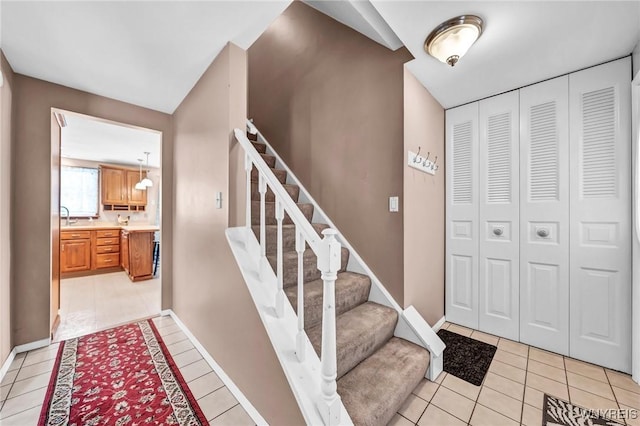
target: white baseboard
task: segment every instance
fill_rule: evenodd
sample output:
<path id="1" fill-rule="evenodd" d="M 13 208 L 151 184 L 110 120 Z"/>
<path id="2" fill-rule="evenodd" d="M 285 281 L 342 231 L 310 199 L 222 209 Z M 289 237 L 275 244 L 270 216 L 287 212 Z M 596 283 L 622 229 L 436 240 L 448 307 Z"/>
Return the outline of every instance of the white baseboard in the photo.
<path id="1" fill-rule="evenodd" d="M 163 316 L 170 315 L 179 327 L 187 336 L 191 342 L 201 354 L 205 360 L 211 367 L 228 389 L 234 396 L 247 413 L 258 426 L 269 425 L 266 421 L 225 372 L 222 368 L 211 356 L 200 342 L 195 337 L 173 311 L 171 309 L 162 311 L 161 315 Z"/>
<path id="2" fill-rule="evenodd" d="M 439 330 L 446 321 L 446 319 L 444 315 L 440 320 L 436 322 L 432 328 L 435 332 L 439 331 Z"/>
<path id="3" fill-rule="evenodd" d="M 38 341 L 27 343 L 28 344 L 19 345 L 14 348 L 17 354 L 18 353 L 26 352 L 48 346 L 52 343 L 50 338 L 46 338 Z"/>
<path id="4" fill-rule="evenodd" d="M 15 346 L 10 352 L 7 358 L 0 369 L 0 382 L 3 380 L 11 365 L 17 353 Z"/>

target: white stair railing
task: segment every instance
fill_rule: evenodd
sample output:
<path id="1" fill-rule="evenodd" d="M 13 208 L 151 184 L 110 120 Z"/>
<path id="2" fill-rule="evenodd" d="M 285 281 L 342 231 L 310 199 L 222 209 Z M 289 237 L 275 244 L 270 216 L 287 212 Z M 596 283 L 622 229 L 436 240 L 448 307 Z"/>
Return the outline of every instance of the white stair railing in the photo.
<path id="1" fill-rule="evenodd" d="M 250 232 L 252 226 L 251 215 L 252 200 L 251 193 L 251 174 L 253 166 L 258 172 L 258 188 L 260 195 L 260 262 L 259 269 L 261 273 L 270 267 L 266 255 L 266 193 L 269 188 L 275 195 L 275 215 L 277 226 L 277 257 L 276 266 L 277 286 L 274 307 L 277 318 L 283 317 L 286 298 L 283 287 L 283 238 L 282 225 L 286 212 L 295 226 L 296 249 L 298 262 L 297 275 L 298 286 L 297 299 L 298 331 L 295 344 L 297 351 L 296 355 L 299 362 L 305 361 L 304 349 L 307 338 L 304 328 L 304 268 L 303 264 L 305 247 L 307 243 L 317 258 L 317 266 L 320 271 L 323 282 L 323 303 L 320 387 L 321 400 L 316 402 L 316 406 L 326 426 L 340 424 L 342 402 L 337 392 L 337 382 L 335 288 L 337 273 L 341 266 L 341 245 L 336 238 L 337 231 L 333 229 L 325 229 L 322 233 L 325 237 L 321 239 L 299 208 L 242 130 L 236 128 L 233 133 L 245 152 L 245 166 L 247 186 L 246 226 Z"/>

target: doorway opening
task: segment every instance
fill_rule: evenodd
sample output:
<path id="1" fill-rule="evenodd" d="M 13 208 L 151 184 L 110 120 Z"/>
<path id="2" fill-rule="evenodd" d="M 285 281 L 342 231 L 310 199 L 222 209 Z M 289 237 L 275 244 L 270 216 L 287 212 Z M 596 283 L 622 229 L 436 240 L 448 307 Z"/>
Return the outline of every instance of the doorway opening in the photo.
<path id="1" fill-rule="evenodd" d="M 51 334 L 54 341 L 65 340 L 159 314 L 161 310 L 162 281 L 160 264 L 161 242 L 162 132 L 52 108 L 52 226 Z"/>

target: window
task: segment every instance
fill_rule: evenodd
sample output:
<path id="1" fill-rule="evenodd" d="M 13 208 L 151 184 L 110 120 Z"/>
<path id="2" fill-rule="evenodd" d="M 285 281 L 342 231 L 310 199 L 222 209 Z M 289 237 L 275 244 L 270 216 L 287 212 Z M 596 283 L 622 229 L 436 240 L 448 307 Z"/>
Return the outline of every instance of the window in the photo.
<path id="1" fill-rule="evenodd" d="M 98 169 L 81 167 L 61 166 L 61 195 L 60 199 L 61 205 L 69 209 L 71 217 L 98 217 L 99 173 Z M 67 212 L 60 212 L 63 217 Z"/>

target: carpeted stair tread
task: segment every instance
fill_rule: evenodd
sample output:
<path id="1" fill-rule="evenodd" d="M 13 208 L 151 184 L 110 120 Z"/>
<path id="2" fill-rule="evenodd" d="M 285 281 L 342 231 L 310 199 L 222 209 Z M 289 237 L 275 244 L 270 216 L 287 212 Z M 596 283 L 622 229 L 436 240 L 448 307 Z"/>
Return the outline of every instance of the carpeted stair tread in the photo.
<path id="1" fill-rule="evenodd" d="M 293 251 L 283 252 L 283 286 L 286 288 L 297 284 L 297 273 L 298 259 L 297 252 Z M 320 278 L 321 273 L 317 268 L 317 257 L 311 249 L 306 249 L 303 254 L 303 269 L 304 283 L 314 281 Z M 339 272 L 343 272 L 346 268 L 349 257 L 349 252 L 347 248 L 342 247 L 341 252 L 341 267 Z M 277 263 L 277 258 L 276 253 L 266 256 L 274 272 L 276 271 Z"/>
<path id="2" fill-rule="evenodd" d="M 266 251 L 267 255 L 276 254 L 277 252 L 277 225 L 265 225 L 266 243 Z M 291 224 L 283 225 L 283 252 L 295 251 L 295 225 Z M 318 235 L 321 235 L 321 232 L 330 226 L 323 224 L 314 224 L 312 226 Z M 259 242 L 260 229 L 260 225 L 255 225 L 251 227 Z"/>
<path id="3" fill-rule="evenodd" d="M 262 158 L 271 169 L 275 168 L 276 158 L 275 156 L 263 153 L 260 154 Z"/>
<path id="4" fill-rule="evenodd" d="M 336 315 L 340 315 L 366 302 L 367 302 L 371 285 L 371 281 L 368 276 L 352 272 L 347 271 L 338 274 L 335 286 Z M 309 282 L 304 285 L 304 323 L 306 330 L 321 322 L 323 310 L 323 281 L 321 279 Z M 285 289 L 286 294 L 295 311 L 297 312 L 297 294 L 298 286 L 294 285 Z"/>
<path id="5" fill-rule="evenodd" d="M 252 145 L 255 147 L 258 152 L 263 154 L 266 153 L 266 148 L 267 148 L 266 144 L 261 143 L 253 141 L 252 140 Z"/>
<path id="6" fill-rule="evenodd" d="M 337 378 L 341 377 L 350 370 L 379 349 L 393 336 L 398 317 L 397 313 L 394 309 L 372 302 L 366 302 L 336 317 L 337 371 Z M 320 323 L 307 330 L 307 334 L 316 352 L 320 357 L 322 334 L 322 324 Z"/>
<path id="7" fill-rule="evenodd" d="M 287 175 L 287 174 L 286 170 L 271 168 L 271 170 L 275 175 L 279 182 L 284 183 L 286 183 Z M 254 182 L 258 182 L 258 171 L 254 166 L 251 172 L 251 181 Z"/>
<path id="8" fill-rule="evenodd" d="M 371 426 L 386 425 L 426 374 L 430 359 L 428 351 L 423 348 L 403 339 L 393 337 L 381 348 L 337 381 L 338 392 L 346 409 L 355 425 Z"/>
<path id="9" fill-rule="evenodd" d="M 284 189 L 285 189 L 294 202 L 298 202 L 299 192 L 299 186 L 295 185 L 283 184 Z M 260 199 L 259 186 L 257 182 L 251 182 L 251 197 L 252 201 L 259 201 Z M 265 195 L 265 201 L 270 202 L 275 202 L 275 194 L 268 186 Z"/>
<path id="10" fill-rule="evenodd" d="M 250 141 L 257 141 L 257 134 L 253 134 L 247 131 L 246 133 L 247 137 Z"/>
<path id="11" fill-rule="evenodd" d="M 265 225 L 278 225 L 275 216 L 275 202 L 265 202 Z M 252 201 L 251 212 L 251 219 L 252 225 L 260 225 L 260 201 Z M 307 220 L 307 221 L 311 222 L 313 215 L 314 208 L 313 204 L 305 203 L 296 203 Z M 294 223 L 286 212 L 283 220 L 283 224 L 290 224 Z"/>

